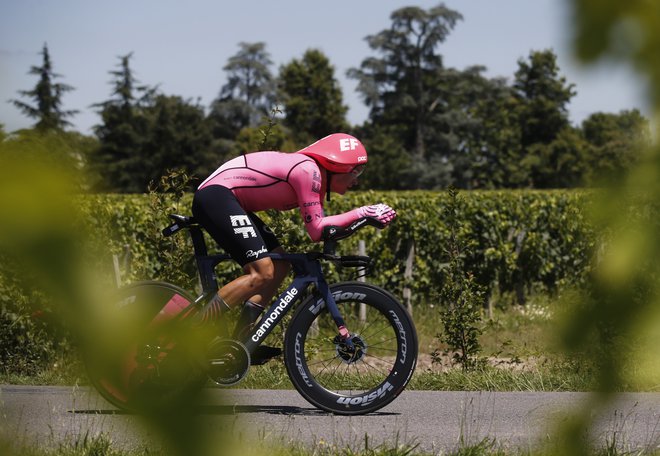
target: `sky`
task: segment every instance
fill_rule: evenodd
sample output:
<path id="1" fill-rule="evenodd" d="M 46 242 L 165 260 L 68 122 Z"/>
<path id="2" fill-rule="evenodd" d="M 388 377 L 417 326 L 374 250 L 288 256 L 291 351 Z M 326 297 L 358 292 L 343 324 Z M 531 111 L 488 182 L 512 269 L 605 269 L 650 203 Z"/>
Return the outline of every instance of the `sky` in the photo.
<path id="1" fill-rule="evenodd" d="M 329 1 L 295 0 L 264 1 L 250 0 L 231 1 L 213 0 L 0 0 L 0 121 L 8 132 L 35 124 L 7 100 L 18 98 L 32 104 L 30 99 L 20 98 L 18 91 L 34 89 L 38 77 L 28 74 L 30 67 L 42 65 L 41 48 L 47 43 L 54 69 L 62 77 L 57 80 L 76 89 L 63 95 L 63 109 L 81 111 L 71 119 L 75 130 L 88 135 L 101 120 L 92 105 L 111 97 L 110 71 L 117 69 L 118 57 L 133 52 L 131 67 L 140 83 L 159 87 L 164 94 L 181 96 L 208 107 L 226 81 L 225 64 L 239 49 L 239 42 L 265 42 L 273 64 L 271 71 L 275 76 L 280 66 L 300 57 L 310 48 L 322 50 L 335 68 L 335 76 L 342 86 L 348 121 L 356 125 L 367 119 L 368 111 L 355 89 L 356 81 L 346 77 L 346 70 L 359 66 L 364 59 L 375 55 L 364 38 L 390 27 L 390 13 L 403 6 L 416 6 L 427 9 L 440 4 L 439 0 L 337 0 Z M 527 59 L 532 51 L 552 49 L 558 57 L 560 72 L 578 91 L 569 106 L 570 120 L 577 125 L 593 112 L 614 112 L 637 108 L 647 115 L 650 111 L 644 99 L 642 82 L 626 67 L 610 62 L 587 68 L 575 62 L 571 49 L 571 19 L 567 0 L 443 0 L 446 6 L 462 14 L 463 18 L 436 51 L 443 56 L 445 67 L 461 69 L 474 65 L 484 65 L 487 77 L 504 77 L 512 81 L 520 59 Z"/>

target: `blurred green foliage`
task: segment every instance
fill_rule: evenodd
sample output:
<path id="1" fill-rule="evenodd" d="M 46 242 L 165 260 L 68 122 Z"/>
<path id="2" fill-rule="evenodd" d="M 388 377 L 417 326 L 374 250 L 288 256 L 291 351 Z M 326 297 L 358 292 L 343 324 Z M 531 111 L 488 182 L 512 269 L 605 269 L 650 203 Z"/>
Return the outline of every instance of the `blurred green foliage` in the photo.
<path id="1" fill-rule="evenodd" d="M 589 445 L 584 437 L 598 408 L 606 406 L 622 383 L 631 378 L 658 378 L 660 374 L 660 358 L 656 355 L 660 342 L 660 264 L 657 260 L 660 253 L 660 234 L 657 207 L 660 200 L 660 146 L 657 141 L 640 151 L 641 159 L 622 180 L 610 183 L 609 189 L 595 203 L 592 213 L 596 228 L 609 234 L 600 256 L 601 260 L 591 277 L 589 288 L 582 305 L 567 321 L 565 331 L 566 347 L 574 353 L 583 353 L 596 361 L 599 367 L 599 393 L 564 426 L 565 454 L 588 454 Z M 657 132 L 657 120 L 660 113 L 660 24 L 660 2 L 643 0 L 620 1 L 612 0 L 571 0 L 569 4 L 573 15 L 573 34 L 575 54 L 586 64 L 605 59 L 613 59 L 631 67 L 638 72 L 651 107 Z M 631 193 L 637 197 L 631 201 Z"/>
<path id="2" fill-rule="evenodd" d="M 5 139 L 0 145 L 0 319 L 2 326 L 0 360 L 5 369 L 13 368 L 22 373 L 30 374 L 57 358 L 62 345 L 68 345 L 66 333 L 61 324 L 63 316 L 60 305 L 66 301 L 66 309 L 73 309 L 80 297 L 76 275 L 82 235 L 76 228 L 78 215 L 71 196 L 79 190 L 82 180 L 75 171 L 79 156 L 69 135 L 55 132 L 47 133 L 25 132 Z"/>
<path id="3" fill-rule="evenodd" d="M 64 349 L 73 343 L 79 348 L 87 348 L 103 330 L 96 317 L 104 314 L 106 298 L 112 295 L 112 284 L 98 279 L 97 268 L 104 258 L 99 252 L 110 252 L 106 236 L 121 224 L 91 226 L 90 219 L 111 222 L 97 206 L 82 207 L 80 193 L 82 179 L 75 165 L 77 158 L 66 135 L 56 132 L 42 133 L 28 132 L 0 141 L 0 326 L 0 360 L 5 373 L 33 374 L 55 361 Z M 160 408 L 157 414 L 144 416 L 142 422 L 163 435 L 167 454 L 206 454 L 204 429 L 197 426 L 191 418 L 194 411 L 192 402 L 189 407 L 172 410 Z M 152 201 L 146 195 L 143 210 L 147 218 L 150 210 L 164 211 L 166 202 Z M 174 176 L 171 181 L 165 180 L 162 185 L 176 191 L 178 177 Z M 148 226 L 143 229 L 148 239 L 161 240 Z M 164 257 L 169 264 L 176 264 L 174 257 Z M 158 244 L 155 249 L 164 250 Z M 124 225 L 129 231 L 133 227 Z"/>

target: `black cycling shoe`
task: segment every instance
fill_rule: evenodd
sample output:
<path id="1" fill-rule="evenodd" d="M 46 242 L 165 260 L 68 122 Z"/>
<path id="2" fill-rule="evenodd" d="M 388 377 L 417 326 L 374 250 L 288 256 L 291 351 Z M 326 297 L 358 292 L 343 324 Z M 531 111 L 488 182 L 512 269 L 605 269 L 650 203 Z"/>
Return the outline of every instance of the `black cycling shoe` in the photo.
<path id="1" fill-rule="evenodd" d="M 269 360 L 282 354 L 282 350 L 279 348 L 261 345 L 256 348 L 253 354 L 251 354 L 251 365 L 262 365 L 269 361 Z"/>

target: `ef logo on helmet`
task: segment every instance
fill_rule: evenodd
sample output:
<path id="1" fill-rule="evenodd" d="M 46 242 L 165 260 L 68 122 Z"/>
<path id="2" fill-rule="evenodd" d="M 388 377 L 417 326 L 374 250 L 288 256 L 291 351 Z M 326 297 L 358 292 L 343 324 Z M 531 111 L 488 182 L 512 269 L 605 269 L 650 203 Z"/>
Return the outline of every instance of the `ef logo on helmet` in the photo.
<path id="1" fill-rule="evenodd" d="M 359 145 L 359 141 L 357 139 L 353 138 L 345 138 L 339 140 L 340 148 L 341 151 L 355 150 L 358 146 Z"/>

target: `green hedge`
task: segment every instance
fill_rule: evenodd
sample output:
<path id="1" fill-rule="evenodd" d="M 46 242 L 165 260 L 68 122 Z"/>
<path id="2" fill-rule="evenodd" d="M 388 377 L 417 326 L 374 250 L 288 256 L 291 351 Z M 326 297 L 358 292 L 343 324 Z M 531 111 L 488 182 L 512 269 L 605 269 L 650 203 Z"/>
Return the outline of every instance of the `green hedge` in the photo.
<path id="1" fill-rule="evenodd" d="M 459 192 L 458 212 L 455 216 L 460 225 L 457 242 L 464 247 L 461 254 L 466 270 L 473 273 L 477 282 L 485 287 L 488 293 L 496 292 L 500 294 L 515 291 L 520 302 L 526 292 L 535 287 L 550 293 L 565 285 L 583 283 L 590 269 L 593 249 L 596 239 L 594 231 L 585 218 L 584 204 L 587 197 L 584 193 L 564 191 L 539 192 L 525 191 L 499 191 L 495 192 Z M 391 228 L 369 237 L 369 252 L 378 262 L 376 281 L 399 292 L 406 286 L 411 288 L 419 303 L 437 297 L 443 281 L 443 269 L 448 261 L 446 247 L 448 238 L 447 215 L 444 211 L 449 195 L 445 192 L 401 192 L 379 193 L 366 192 L 343 202 L 336 210 L 346 210 L 351 205 L 359 205 L 382 200 L 396 208 L 399 216 Z M 415 252 L 414 274 L 410 283 L 404 283 L 405 260 L 410 242 L 414 242 Z"/>
<path id="2" fill-rule="evenodd" d="M 589 271 L 596 237 L 585 217 L 583 206 L 588 194 L 574 191 L 494 191 L 459 193 L 460 202 L 456 216 L 461 224 L 459 240 L 464 247 L 462 254 L 465 266 L 488 291 L 503 294 L 513 291 L 520 301 L 531 288 L 546 292 L 553 292 L 564 285 L 581 284 Z M 378 192 L 368 191 L 333 198 L 326 206 L 326 213 L 337 213 L 359 206 L 383 201 L 395 208 L 399 216 L 389 228 L 379 231 L 368 227 L 352 238 L 342 242 L 340 248 L 343 253 L 355 253 L 359 238 L 366 241 L 368 254 L 375 259 L 376 265 L 369 280 L 386 287 L 399 295 L 407 285 L 412 291 L 416 305 L 435 299 L 442 284 L 442 270 L 448 261 L 445 246 L 449 234 L 443 209 L 449 196 L 444 192 Z M 110 239 L 102 244 L 109 264 L 111 253 L 123 254 L 124 246 L 130 246 L 131 267 L 126 280 L 157 278 L 173 280 L 171 268 L 168 273 L 167 263 L 173 250 L 178 250 L 187 258 L 192 249 L 184 234 L 177 240 L 163 240 L 159 230 L 169 223 L 165 212 L 188 212 L 191 195 L 185 195 L 180 202 L 171 201 L 162 206 L 160 214 L 154 214 L 154 208 L 147 195 L 92 195 L 83 198 L 82 207 L 92 231 Z M 318 248 L 309 241 L 297 210 L 285 212 L 270 211 L 262 216 L 279 234 L 288 251 Z M 414 243 L 415 258 L 412 279 L 404 279 L 405 262 L 411 243 Z M 230 280 L 239 271 L 233 265 L 225 265 L 219 269 L 220 281 Z M 189 260 L 181 266 L 192 280 L 180 284 L 189 288 L 194 282 L 194 264 Z M 350 276 L 351 271 L 332 271 L 333 278 Z"/>

